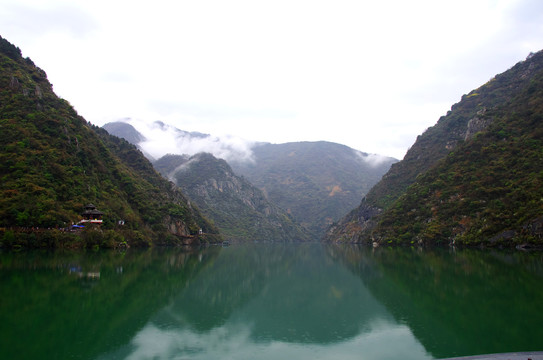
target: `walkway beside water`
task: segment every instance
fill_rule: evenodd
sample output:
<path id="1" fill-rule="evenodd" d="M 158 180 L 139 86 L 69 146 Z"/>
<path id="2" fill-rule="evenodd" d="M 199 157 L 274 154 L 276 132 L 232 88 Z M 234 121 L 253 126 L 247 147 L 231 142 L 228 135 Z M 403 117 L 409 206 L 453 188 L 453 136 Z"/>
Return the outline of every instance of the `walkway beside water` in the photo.
<path id="1" fill-rule="evenodd" d="M 512 353 L 508 353 L 490 354 L 473 356 L 461 357 L 448 358 L 442 360 L 543 360 L 543 352 L 514 352 Z"/>

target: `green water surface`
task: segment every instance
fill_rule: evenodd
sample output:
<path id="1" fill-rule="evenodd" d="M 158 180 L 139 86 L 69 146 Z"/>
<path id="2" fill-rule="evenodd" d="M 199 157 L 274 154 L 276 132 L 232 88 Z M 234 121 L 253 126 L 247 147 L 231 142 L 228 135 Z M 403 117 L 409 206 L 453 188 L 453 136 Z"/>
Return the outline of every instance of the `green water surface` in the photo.
<path id="1" fill-rule="evenodd" d="M 543 254 L 539 252 L 396 248 L 366 248 L 312 244 L 252 244 L 200 249 L 163 249 L 91 252 L 54 252 L 0 253 L 0 359 L 430 359 L 488 353 L 543 350 Z"/>

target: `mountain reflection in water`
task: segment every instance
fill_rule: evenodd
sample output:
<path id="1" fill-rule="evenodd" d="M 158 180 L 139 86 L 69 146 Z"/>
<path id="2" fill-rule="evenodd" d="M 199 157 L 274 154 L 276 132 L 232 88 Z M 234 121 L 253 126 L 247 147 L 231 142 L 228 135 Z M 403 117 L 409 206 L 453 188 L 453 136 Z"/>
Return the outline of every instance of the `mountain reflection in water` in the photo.
<path id="1" fill-rule="evenodd" d="M 320 244 L 256 244 L 230 247 L 223 250 L 212 266 L 206 268 L 162 310 L 154 316 L 126 347 L 113 354 L 109 358 L 125 357 L 129 359 L 159 358 L 222 359 L 264 359 L 295 358 L 322 359 L 360 357 L 375 359 L 401 356 L 405 359 L 418 359 L 431 358 L 413 336 L 407 326 L 398 324 L 384 306 L 379 303 L 366 288 L 358 277 L 354 275 L 344 266 L 327 255 Z"/>
<path id="2" fill-rule="evenodd" d="M 543 346 L 542 317 L 538 309 L 543 300 L 543 270 L 541 253 L 532 253 L 439 249 L 381 248 L 377 249 L 315 244 L 267 244 L 263 243 L 199 249 L 188 252 L 180 249 L 156 249 L 142 252 L 56 253 L 0 254 L 0 291 L 4 295 L 0 301 L 0 358 L 161 359 L 392 359 L 427 359 L 499 352 L 541 350 Z M 98 273 L 100 277 L 86 276 Z"/>
<path id="3" fill-rule="evenodd" d="M 447 248 L 424 249 L 406 248 L 380 248 L 372 251 L 354 246 L 332 246 L 327 249 L 332 257 L 336 258 L 360 278 L 379 302 L 385 306 L 399 323 L 407 325 L 426 350 L 437 358 L 507 352 L 536 351 L 543 349 L 543 313 L 539 310 L 543 300 L 543 253 L 512 250 L 451 249 Z"/>

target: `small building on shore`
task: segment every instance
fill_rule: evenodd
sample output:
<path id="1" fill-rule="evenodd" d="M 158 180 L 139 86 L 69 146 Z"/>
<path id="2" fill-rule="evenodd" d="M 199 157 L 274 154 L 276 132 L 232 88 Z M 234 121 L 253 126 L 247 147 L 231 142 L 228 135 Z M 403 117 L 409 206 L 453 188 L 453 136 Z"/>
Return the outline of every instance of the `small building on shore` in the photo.
<path id="1" fill-rule="evenodd" d="M 88 204 L 85 206 L 85 210 L 81 213 L 81 215 L 83 219 L 79 222 L 82 224 L 88 223 L 95 224 L 102 224 L 103 222 L 103 214 L 101 211 L 97 210 L 96 206 L 92 204 Z"/>

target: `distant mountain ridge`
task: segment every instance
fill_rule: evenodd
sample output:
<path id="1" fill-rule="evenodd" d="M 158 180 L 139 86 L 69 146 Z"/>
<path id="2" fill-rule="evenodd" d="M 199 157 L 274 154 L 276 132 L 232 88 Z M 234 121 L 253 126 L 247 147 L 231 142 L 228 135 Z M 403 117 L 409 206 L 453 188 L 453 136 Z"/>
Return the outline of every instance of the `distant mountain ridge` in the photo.
<path id="1" fill-rule="evenodd" d="M 332 227 L 327 234 L 327 241 L 346 242 L 373 242 L 377 244 L 483 244 L 489 246 L 541 243 L 543 234 L 543 101 L 543 52 L 538 52 L 469 93 L 432 127 L 419 136 L 402 161 L 393 165 L 380 182 L 373 187 L 355 210 Z"/>
<path id="2" fill-rule="evenodd" d="M 315 237 L 320 238 L 331 223 L 339 219 L 355 206 L 366 193 L 397 160 L 393 158 L 364 153 L 339 144 L 322 141 L 318 142 L 297 142 L 281 144 L 262 143 L 252 147 L 254 162 L 233 162 L 232 166 L 235 172 L 244 176 L 264 191 L 268 198 L 279 206 L 285 209 Z"/>
<path id="3" fill-rule="evenodd" d="M 360 198 L 366 193 L 397 160 L 393 158 L 360 152 L 343 145 L 322 141 L 318 142 L 297 142 L 281 144 L 255 143 L 248 148 L 250 155 L 246 154 L 238 161 L 236 156 L 227 161 L 235 173 L 242 176 L 261 189 L 268 200 L 288 212 L 288 214 L 316 239 L 322 237 L 327 227 L 334 221 L 338 220 L 359 203 Z M 169 154 L 153 162 L 155 168 L 164 175 L 173 169 L 162 167 L 170 161 L 178 161 L 182 159 Z M 171 127 L 168 129 L 182 135 L 175 138 L 181 142 L 191 142 L 197 133 L 190 133 Z M 135 129 L 130 125 L 127 127 L 117 126 L 116 129 L 124 128 L 124 132 L 116 132 L 118 136 L 130 136 Z M 182 144 L 178 147 L 183 148 Z"/>

